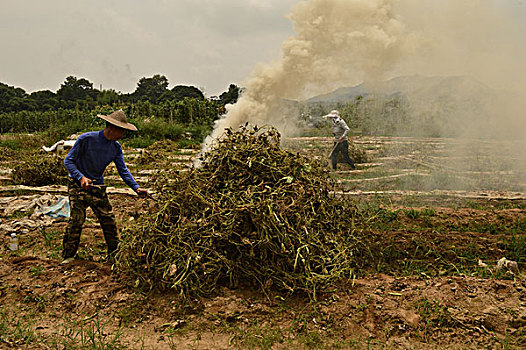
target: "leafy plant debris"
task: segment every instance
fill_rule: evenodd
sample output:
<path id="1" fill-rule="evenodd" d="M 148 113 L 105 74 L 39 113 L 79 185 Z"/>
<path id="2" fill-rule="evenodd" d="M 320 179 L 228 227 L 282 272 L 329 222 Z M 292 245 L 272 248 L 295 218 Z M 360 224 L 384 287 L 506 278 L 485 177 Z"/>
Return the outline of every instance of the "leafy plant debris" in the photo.
<path id="1" fill-rule="evenodd" d="M 256 286 L 266 292 L 271 290 L 290 293 L 303 292 L 315 298 L 317 293 L 338 279 L 352 276 L 362 244 L 354 228 L 356 207 L 332 196 L 333 184 L 321 164 L 280 148 L 280 133 L 274 128 L 245 125 L 236 131 L 228 129 L 211 150 L 201 156 L 201 166 L 186 174 L 170 171 L 159 173 L 153 183 L 158 196 L 155 208 L 149 213 L 140 217 L 135 225 L 124 230 L 117 265 L 120 269 L 131 273 L 137 284 L 147 289 L 174 290 L 186 296 L 211 295 L 222 285 L 233 287 L 244 285 Z"/>
<path id="2" fill-rule="evenodd" d="M 13 150 L 9 148 L 5 147 L 0 147 L 0 161 L 5 161 L 10 159 L 14 156 L 16 152 Z"/>
<path id="3" fill-rule="evenodd" d="M 63 162 L 63 158 L 55 154 L 51 154 L 41 151 L 37 151 L 27 154 L 14 168 L 11 176 L 13 183 L 22 185 L 35 186 L 39 186 L 63 184 L 67 184 L 67 172 Z"/>
<path id="4" fill-rule="evenodd" d="M 166 160 L 166 156 L 175 150 L 178 149 L 177 142 L 167 139 L 158 141 L 157 141 L 142 151 L 140 155 L 135 162 L 140 165 L 153 164 L 158 164 L 162 160 Z"/>

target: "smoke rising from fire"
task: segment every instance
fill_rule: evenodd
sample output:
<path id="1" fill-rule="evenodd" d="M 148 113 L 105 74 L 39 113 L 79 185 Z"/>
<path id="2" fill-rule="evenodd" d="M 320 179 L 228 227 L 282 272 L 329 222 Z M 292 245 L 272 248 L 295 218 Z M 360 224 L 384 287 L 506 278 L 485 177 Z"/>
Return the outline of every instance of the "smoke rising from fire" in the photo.
<path id="1" fill-rule="evenodd" d="M 455 136 L 458 145 L 444 150 L 452 158 L 460 160 L 454 165 L 447 156 L 444 165 L 456 169 L 475 169 L 487 171 L 511 170 L 519 179 L 512 184 L 525 186 L 526 156 L 526 54 L 526 41 L 523 34 L 526 29 L 524 4 L 506 0 L 435 1 L 431 0 L 403 0 L 398 3 L 397 12 L 402 17 L 408 32 L 417 33 L 420 39 L 418 49 L 400 62 L 393 75 L 412 74 L 416 73 L 429 76 L 457 76 L 457 82 L 442 90 L 442 96 L 436 96 L 436 90 L 427 91 L 423 89 L 407 96 L 411 104 L 411 118 L 418 122 L 432 114 L 438 115 L 436 136 Z M 415 128 L 414 124 L 403 126 L 407 129 Z"/>
<path id="2" fill-rule="evenodd" d="M 287 135 L 293 133 L 297 112 L 288 112 L 283 101 L 290 100 L 300 101 L 308 97 L 365 82 L 374 89 L 376 82 L 403 75 L 448 76 L 469 77 L 497 91 L 496 95 L 477 96 L 481 84 L 463 82 L 443 96 L 436 96 L 433 91 L 422 89 L 406 96 L 411 105 L 412 118 L 427 118 L 435 112 L 441 118 L 445 108 L 441 100 L 448 103 L 449 115 L 433 127 L 437 136 L 444 136 L 448 130 L 455 130 L 458 137 L 475 138 L 496 136 L 503 138 L 511 136 L 516 140 L 526 140 L 525 96 L 526 76 L 526 44 L 523 34 L 526 27 L 523 20 L 499 0 L 440 0 L 311 0 L 298 3 L 292 8 L 290 16 L 296 34 L 282 44 L 282 56 L 274 62 L 259 65 L 242 85 L 246 90 L 236 104 L 229 107 L 225 116 L 218 121 L 212 134 L 205 142 L 205 147 L 228 127 L 237 127 L 246 122 L 258 124 L 271 124 Z M 410 132 L 426 123 L 417 123 L 413 125 L 400 125 L 398 130 Z M 523 150 L 517 157 L 525 159 Z M 492 155 L 496 158 L 503 156 L 498 152 Z M 468 100 L 471 108 L 463 108 Z"/>
<path id="3" fill-rule="evenodd" d="M 406 66 L 404 70 L 427 75 L 468 75 L 496 88 L 524 89 L 526 77 L 523 73 L 525 68 L 526 41 L 523 34 L 526 29 L 524 18 L 525 9 L 523 5 L 522 15 L 518 15 L 510 0 L 476 0 L 464 1 L 444 0 L 440 1 L 428 0 L 403 0 L 398 2 L 397 11 L 403 18 L 408 30 L 420 33 L 423 40 L 415 53 L 403 61 Z"/>
<path id="4" fill-rule="evenodd" d="M 404 25 L 393 13 L 393 0 L 372 1 L 368 0 L 313 0 L 299 3 L 293 7 L 291 17 L 296 35 L 286 40 L 282 46 L 282 57 L 275 62 L 257 67 L 243 85 L 246 90 L 237 103 L 229 108 L 226 116 L 217 123 L 211 138 L 219 137 L 225 128 L 238 126 L 246 121 L 260 124 L 271 124 L 284 131 L 288 120 L 280 106 L 284 99 L 301 99 L 319 93 L 330 91 L 350 83 L 357 83 L 364 80 L 374 80 L 382 78 L 399 60 L 413 51 L 415 38 L 406 32 Z"/>

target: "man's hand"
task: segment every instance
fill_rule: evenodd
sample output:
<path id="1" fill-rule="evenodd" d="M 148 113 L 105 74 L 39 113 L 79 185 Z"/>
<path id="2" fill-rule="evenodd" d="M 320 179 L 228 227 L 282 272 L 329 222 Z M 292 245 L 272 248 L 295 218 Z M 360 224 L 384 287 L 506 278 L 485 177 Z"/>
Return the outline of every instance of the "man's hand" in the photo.
<path id="1" fill-rule="evenodd" d="M 338 143 L 342 142 L 343 140 L 343 136 L 338 139 Z"/>
<path id="2" fill-rule="evenodd" d="M 92 185 L 93 180 L 90 179 L 84 176 L 80 179 L 80 184 L 82 189 L 86 190 L 90 188 Z"/>
<path id="3" fill-rule="evenodd" d="M 149 193 L 148 189 L 144 189 L 139 187 L 140 188 L 137 188 L 136 192 L 139 196 L 140 197 L 144 198 L 146 197 L 150 197 L 150 193 Z"/>

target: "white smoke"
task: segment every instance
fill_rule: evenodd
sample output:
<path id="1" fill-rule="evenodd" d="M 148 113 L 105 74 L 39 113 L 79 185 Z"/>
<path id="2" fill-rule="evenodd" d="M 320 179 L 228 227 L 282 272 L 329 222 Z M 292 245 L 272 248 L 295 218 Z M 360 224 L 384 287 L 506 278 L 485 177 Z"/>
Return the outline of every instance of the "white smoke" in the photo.
<path id="1" fill-rule="evenodd" d="M 423 88 L 406 96 L 411 103 L 411 123 L 400 125 L 399 131 L 410 133 L 414 131 L 429 135 L 429 130 L 414 130 L 429 125 L 430 119 L 438 137 L 453 132 L 457 135 L 469 139 L 492 137 L 526 140 L 526 128 L 524 88 L 526 84 L 526 47 L 523 34 L 525 26 L 522 17 L 516 15 L 503 1 L 491 0 L 308 0 L 293 6 L 290 16 L 296 34 L 283 42 L 281 58 L 272 63 L 259 65 L 242 85 L 246 90 L 236 104 L 229 107 L 225 116 L 218 121 L 212 134 L 205 141 L 204 150 L 229 127 L 236 128 L 245 122 L 274 125 L 285 135 L 293 134 L 297 113 L 288 111 L 286 100 L 300 100 L 318 94 L 330 92 L 344 86 L 350 86 L 365 82 L 377 87 L 376 82 L 396 76 L 418 74 L 441 77 L 454 76 L 473 78 L 492 88 L 511 90 L 512 94 L 503 91 L 495 97 L 481 97 L 479 83 L 456 84 L 439 96 Z M 516 151 L 516 159 L 524 159 L 526 151 L 521 146 Z M 498 150 L 489 155 L 493 159 L 504 158 L 503 151 Z M 513 167 L 524 169 L 523 161 Z M 474 80 L 459 79 L 460 83 Z M 453 108 L 458 101 L 459 108 Z"/>
<path id="2" fill-rule="evenodd" d="M 274 125 L 282 132 L 288 133 L 287 118 L 282 102 L 286 99 L 300 99 L 319 93 L 330 91 L 340 87 L 365 80 L 372 81 L 383 78 L 384 74 L 389 71 L 404 57 L 413 51 L 417 37 L 408 34 L 401 20 L 395 16 L 393 10 L 394 0 L 311 0 L 299 3 L 293 7 L 290 15 L 296 35 L 287 39 L 282 45 L 282 56 L 277 62 L 257 67 L 243 85 L 246 89 L 236 104 L 229 107 L 226 115 L 218 121 L 212 134 L 205 142 L 205 150 L 211 141 L 221 136 L 225 129 L 231 127 L 236 128 L 245 122 Z"/>

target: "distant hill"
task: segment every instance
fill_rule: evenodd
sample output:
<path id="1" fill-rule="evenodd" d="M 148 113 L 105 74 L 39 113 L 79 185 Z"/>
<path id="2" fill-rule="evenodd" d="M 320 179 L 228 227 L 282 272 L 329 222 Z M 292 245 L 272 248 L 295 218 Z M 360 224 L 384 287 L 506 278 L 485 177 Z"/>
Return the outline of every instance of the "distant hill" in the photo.
<path id="1" fill-rule="evenodd" d="M 319 95 L 311 98 L 305 101 L 307 104 L 316 103 L 333 103 L 344 102 L 352 100 L 359 96 L 365 96 L 369 95 L 369 91 L 366 89 L 364 84 L 362 84 L 352 87 L 346 87 L 340 88 L 330 93 L 326 94 Z"/>
<path id="2" fill-rule="evenodd" d="M 397 96 L 404 97 L 410 97 L 414 99 L 434 100 L 438 98 L 453 97 L 463 99 L 478 99 L 493 95 L 498 92 L 473 78 L 465 76 L 429 77 L 417 75 L 397 77 L 386 81 L 373 84 L 364 83 L 351 87 L 346 87 L 340 88 L 330 93 L 316 96 L 304 101 L 308 104 L 315 104 L 319 103 L 323 104 L 342 103 L 352 101 L 358 96 L 367 97 L 371 95 L 380 96 L 386 98 Z"/>
<path id="3" fill-rule="evenodd" d="M 363 131 L 377 134 L 433 136 L 456 136 L 461 135 L 473 137 L 522 137 L 524 128 L 516 128 L 518 121 L 516 116 L 523 112 L 516 106 L 523 106 L 523 99 L 515 92 L 494 89 L 471 77 L 465 76 L 402 76 L 374 84 L 364 83 L 351 87 L 340 88 L 328 94 L 316 96 L 302 102 L 315 115 L 322 115 L 331 109 L 338 108 L 342 110 L 353 126 Z M 357 96 L 363 96 L 363 101 L 355 104 Z M 353 107 L 345 106 L 353 103 Z M 397 101 L 392 101 L 395 96 Z"/>

